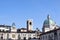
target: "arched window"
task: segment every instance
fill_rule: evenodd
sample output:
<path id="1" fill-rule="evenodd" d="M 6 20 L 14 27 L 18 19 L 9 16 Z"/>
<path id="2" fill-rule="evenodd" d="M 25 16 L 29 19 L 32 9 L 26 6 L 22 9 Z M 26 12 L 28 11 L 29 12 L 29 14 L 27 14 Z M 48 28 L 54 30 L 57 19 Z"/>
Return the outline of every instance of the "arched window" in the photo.
<path id="1" fill-rule="evenodd" d="M 37 39 L 35 37 L 32 39 Z"/>
<path id="2" fill-rule="evenodd" d="M 3 40 L 3 34 L 1 34 L 1 40 Z"/>
<path id="3" fill-rule="evenodd" d="M 1 35 L 1 40 L 3 40 L 3 37 Z"/>
<path id="4" fill-rule="evenodd" d="M 31 40 L 31 37 L 29 37 L 28 40 Z"/>
<path id="5" fill-rule="evenodd" d="M 14 34 L 12 34 L 12 38 L 15 38 L 17 36 Z"/>
<path id="6" fill-rule="evenodd" d="M 18 40 L 21 40 L 20 35 L 18 35 Z"/>
<path id="7" fill-rule="evenodd" d="M 24 40 L 26 40 L 26 37 L 24 37 Z"/>

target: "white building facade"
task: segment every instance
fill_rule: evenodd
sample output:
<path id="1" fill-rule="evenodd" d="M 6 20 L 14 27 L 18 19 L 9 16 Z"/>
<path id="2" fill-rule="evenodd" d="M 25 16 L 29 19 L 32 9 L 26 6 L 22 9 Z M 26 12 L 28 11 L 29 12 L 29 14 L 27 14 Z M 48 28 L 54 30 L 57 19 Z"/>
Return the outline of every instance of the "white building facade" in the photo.
<path id="1" fill-rule="evenodd" d="M 55 29 L 48 32 L 42 33 L 40 36 L 40 40 L 60 40 L 60 28 L 56 29 Z"/>
<path id="2" fill-rule="evenodd" d="M 32 27 L 32 20 L 27 20 L 27 28 L 22 28 L 16 29 L 16 26 L 14 22 L 12 25 L 13 26 L 4 25 L 0 25 L 0 40 L 38 40 L 39 38 L 38 39 L 39 35 L 38 37 L 37 34 L 38 31 L 34 30 L 33 32 Z M 40 33 L 41 32 L 39 32 L 39 33 Z"/>

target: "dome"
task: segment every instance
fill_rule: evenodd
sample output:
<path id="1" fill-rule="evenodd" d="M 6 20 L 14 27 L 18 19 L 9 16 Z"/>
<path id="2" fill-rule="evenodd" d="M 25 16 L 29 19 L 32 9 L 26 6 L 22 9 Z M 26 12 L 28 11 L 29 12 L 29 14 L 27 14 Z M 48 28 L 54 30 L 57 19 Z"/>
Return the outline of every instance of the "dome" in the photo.
<path id="1" fill-rule="evenodd" d="M 52 24 L 52 25 L 56 23 L 52 20 L 50 19 L 48 20 L 47 18 L 44 22 L 44 26 L 46 24 Z"/>
<path id="2" fill-rule="evenodd" d="M 47 32 L 53 30 L 55 29 L 53 28 L 59 28 L 55 25 L 57 24 L 51 19 L 49 15 L 48 15 L 46 20 L 44 21 L 42 30 L 43 32 Z"/>
<path id="3" fill-rule="evenodd" d="M 50 17 L 48 14 L 46 21 L 45 19 L 44 24 L 45 25 L 49 25 L 50 24 L 54 25 L 55 23 Z"/>

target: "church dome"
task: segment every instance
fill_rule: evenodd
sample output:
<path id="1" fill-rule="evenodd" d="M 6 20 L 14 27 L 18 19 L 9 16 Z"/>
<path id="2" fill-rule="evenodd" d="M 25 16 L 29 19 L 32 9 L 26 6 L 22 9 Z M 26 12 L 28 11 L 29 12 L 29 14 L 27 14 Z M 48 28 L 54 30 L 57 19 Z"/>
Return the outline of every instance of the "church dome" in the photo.
<path id="1" fill-rule="evenodd" d="M 55 23 L 50 17 L 48 14 L 46 21 L 45 19 L 43 26 L 44 25 L 50 25 L 48 24 L 54 25 Z"/>
<path id="2" fill-rule="evenodd" d="M 42 30 L 43 32 L 47 32 L 56 28 L 60 28 L 58 27 L 57 27 L 55 22 L 51 19 L 49 15 L 48 15 L 46 20 L 44 21 Z"/>
<path id="3" fill-rule="evenodd" d="M 50 20 L 46 19 L 44 22 L 44 24 L 55 24 L 55 22 L 53 20 L 49 19 Z"/>

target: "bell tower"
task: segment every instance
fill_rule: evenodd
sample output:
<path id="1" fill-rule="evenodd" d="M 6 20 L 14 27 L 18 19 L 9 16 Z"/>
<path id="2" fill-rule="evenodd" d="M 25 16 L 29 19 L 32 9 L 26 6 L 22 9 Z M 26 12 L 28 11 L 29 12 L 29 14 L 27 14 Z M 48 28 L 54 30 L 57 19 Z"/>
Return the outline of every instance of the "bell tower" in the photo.
<path id="1" fill-rule="evenodd" d="M 27 20 L 27 31 L 31 31 L 32 29 L 32 23 L 33 25 L 32 20 Z"/>

